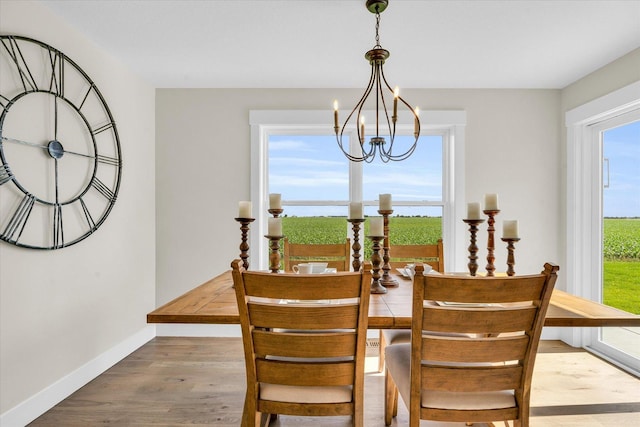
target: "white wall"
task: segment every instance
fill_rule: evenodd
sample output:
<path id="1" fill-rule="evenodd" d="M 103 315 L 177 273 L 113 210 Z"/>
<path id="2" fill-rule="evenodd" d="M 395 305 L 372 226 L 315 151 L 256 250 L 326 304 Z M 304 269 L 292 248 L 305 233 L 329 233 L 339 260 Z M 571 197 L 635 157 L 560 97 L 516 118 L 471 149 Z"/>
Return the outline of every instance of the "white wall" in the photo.
<path id="1" fill-rule="evenodd" d="M 38 39 L 59 49 L 81 66 L 94 80 L 108 103 L 117 125 L 121 143 L 123 163 L 122 181 L 117 201 L 107 220 L 94 235 L 71 247 L 53 251 L 26 250 L 0 241 L 0 424 L 10 426 L 22 424 L 59 398 L 61 391 L 78 382 L 77 373 L 83 377 L 79 385 L 122 356 L 114 353 L 130 350 L 154 335 L 154 329 L 146 324 L 146 314 L 155 307 L 155 273 L 154 112 L 155 94 L 152 88 L 55 16 L 40 2 L 2 0 L 0 4 L 0 31 L 4 34 L 16 34 Z"/>
<path id="2" fill-rule="evenodd" d="M 250 199 L 250 140 L 249 111 L 253 109 L 327 109 L 327 127 L 332 127 L 330 106 L 334 98 L 357 101 L 362 90 L 256 89 L 158 89 L 156 95 L 157 175 L 157 304 L 163 304 L 229 268 L 230 261 L 239 254 L 240 233 L 238 224 L 233 220 L 237 213 L 237 201 Z M 466 110 L 466 191 L 468 200 L 481 201 L 485 192 L 499 193 L 502 212 L 497 219 L 499 237 L 502 219 L 519 219 L 521 239 L 516 250 L 516 272 L 540 272 L 545 261 L 557 262 L 562 251 L 558 241 L 561 197 L 558 185 L 560 178 L 560 94 L 558 90 L 451 90 L 405 89 L 404 96 L 423 110 Z M 506 269 L 506 249 L 498 238 L 496 254 L 497 269 Z M 486 233 L 480 234 L 479 247 L 486 248 Z M 480 255 L 486 258 L 486 250 L 481 249 Z"/>

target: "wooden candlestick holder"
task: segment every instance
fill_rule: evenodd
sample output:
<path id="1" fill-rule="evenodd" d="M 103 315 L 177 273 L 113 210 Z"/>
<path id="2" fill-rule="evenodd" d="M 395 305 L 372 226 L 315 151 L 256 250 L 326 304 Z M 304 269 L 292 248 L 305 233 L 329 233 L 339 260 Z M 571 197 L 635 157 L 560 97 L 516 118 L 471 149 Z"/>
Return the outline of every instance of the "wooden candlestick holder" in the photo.
<path id="1" fill-rule="evenodd" d="M 268 209 L 268 212 L 275 218 L 279 217 L 279 215 L 283 213 L 284 210 L 282 209 Z"/>
<path id="2" fill-rule="evenodd" d="M 249 266 L 248 257 L 249 257 L 248 252 L 250 248 L 248 242 L 248 238 L 249 224 L 255 220 L 255 218 L 235 218 L 235 220 L 241 224 L 240 231 L 241 229 L 241 243 L 239 247 L 240 251 L 240 257 L 243 262 L 243 266 L 245 270 L 249 270 Z"/>
<path id="3" fill-rule="evenodd" d="M 384 237 L 383 248 L 383 263 L 382 267 L 383 273 L 381 281 L 381 284 L 386 287 L 396 287 L 399 285 L 397 281 L 390 276 L 389 272 L 391 268 L 389 263 L 390 257 L 389 232 L 389 215 L 393 213 L 393 210 L 378 210 L 378 213 L 383 216 Z"/>
<path id="4" fill-rule="evenodd" d="M 362 247 L 359 241 L 360 224 L 366 220 L 362 219 L 352 218 L 354 219 L 347 219 L 348 222 L 352 224 L 353 236 L 353 245 L 352 243 L 353 256 L 352 254 L 353 259 L 352 264 L 354 273 L 360 271 L 361 266 L 360 257 L 361 256 L 360 251 Z"/>
<path id="5" fill-rule="evenodd" d="M 281 258 L 279 249 L 280 247 L 279 241 L 285 236 L 282 235 L 278 236 L 266 235 L 265 236 L 269 241 L 269 246 L 270 250 L 269 261 L 269 268 L 272 273 L 278 273 L 280 268 L 280 264 Z"/>
<path id="6" fill-rule="evenodd" d="M 519 241 L 521 238 L 504 238 L 504 237 L 500 239 L 504 242 L 507 242 L 507 248 L 508 252 L 507 261 L 507 276 L 515 276 L 514 264 L 515 266 L 515 256 L 514 258 L 515 247 L 514 243 Z"/>
<path id="7" fill-rule="evenodd" d="M 494 263 L 495 259 L 494 253 L 495 247 L 494 234 L 495 230 L 494 226 L 495 222 L 495 217 L 501 210 L 485 210 L 483 211 L 488 217 L 488 230 L 487 251 L 488 249 L 487 258 L 487 263 L 486 268 L 488 277 L 493 277 L 495 269 Z"/>
<path id="8" fill-rule="evenodd" d="M 380 283 L 380 270 L 382 259 L 380 255 L 380 250 L 381 248 L 380 243 L 384 238 L 384 236 L 365 236 L 372 240 L 373 246 L 373 251 L 371 259 L 372 267 L 372 273 L 371 294 L 383 294 L 387 293 L 387 289 Z"/>
<path id="9" fill-rule="evenodd" d="M 482 219 L 463 219 L 463 223 L 464 222 L 469 225 L 470 239 L 470 244 L 468 248 L 469 254 L 469 259 L 468 268 L 471 276 L 476 276 L 478 266 L 477 261 L 478 257 L 477 255 L 478 249 L 476 237 L 477 237 L 478 225 L 485 221 Z"/>

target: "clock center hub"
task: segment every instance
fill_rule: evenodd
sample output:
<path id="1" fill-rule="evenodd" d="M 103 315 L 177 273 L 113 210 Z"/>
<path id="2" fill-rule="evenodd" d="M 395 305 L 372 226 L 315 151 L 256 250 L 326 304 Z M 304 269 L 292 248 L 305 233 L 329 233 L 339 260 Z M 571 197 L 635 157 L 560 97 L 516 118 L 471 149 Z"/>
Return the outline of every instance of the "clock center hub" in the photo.
<path id="1" fill-rule="evenodd" d="M 63 157 L 64 153 L 64 150 L 62 145 L 59 141 L 55 140 L 53 140 L 48 143 L 48 152 L 51 157 L 55 159 L 59 159 Z"/>

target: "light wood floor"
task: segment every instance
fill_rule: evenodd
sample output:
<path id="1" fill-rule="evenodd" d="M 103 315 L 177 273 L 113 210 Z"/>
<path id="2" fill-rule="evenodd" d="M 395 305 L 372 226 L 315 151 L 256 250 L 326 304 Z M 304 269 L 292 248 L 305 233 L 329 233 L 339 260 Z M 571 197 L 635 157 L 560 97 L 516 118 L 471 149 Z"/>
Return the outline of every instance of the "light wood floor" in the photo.
<path id="1" fill-rule="evenodd" d="M 245 385 L 242 346 L 239 338 L 188 338 L 160 337 L 154 339 L 37 419 L 30 426 L 49 426 L 64 427 L 108 425 L 113 426 L 238 426 L 242 410 Z M 544 341 L 538 354 L 533 383 L 531 427 L 629 427 L 640 426 L 640 380 L 596 358 L 585 351 L 574 349 L 556 341 Z M 377 357 L 367 357 L 366 393 L 365 398 L 366 426 L 383 426 L 383 376 L 377 373 Z M 349 418 L 296 418 L 283 416 L 272 426 L 291 427 L 343 427 L 349 425 Z M 393 425 L 401 426 L 409 424 L 405 406 L 400 401 L 398 418 Z M 457 423 L 435 423 L 423 422 L 422 426 L 464 426 Z"/>

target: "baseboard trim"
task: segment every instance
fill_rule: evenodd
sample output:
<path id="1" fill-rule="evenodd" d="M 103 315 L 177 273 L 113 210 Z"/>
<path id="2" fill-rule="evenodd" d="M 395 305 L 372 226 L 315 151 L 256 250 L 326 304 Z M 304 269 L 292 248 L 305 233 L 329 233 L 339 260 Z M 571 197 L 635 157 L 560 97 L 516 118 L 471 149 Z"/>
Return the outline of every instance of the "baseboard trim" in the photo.
<path id="1" fill-rule="evenodd" d="M 141 330 L 64 377 L 34 395 L 11 409 L 0 415 L 0 426 L 7 427 L 21 427 L 31 422 L 108 369 L 156 336 L 156 330 L 155 325 L 149 325 Z"/>
<path id="2" fill-rule="evenodd" d="M 194 337 L 242 337 L 241 332 L 240 325 L 206 324 L 156 324 L 156 336 L 171 336 Z"/>

